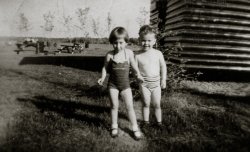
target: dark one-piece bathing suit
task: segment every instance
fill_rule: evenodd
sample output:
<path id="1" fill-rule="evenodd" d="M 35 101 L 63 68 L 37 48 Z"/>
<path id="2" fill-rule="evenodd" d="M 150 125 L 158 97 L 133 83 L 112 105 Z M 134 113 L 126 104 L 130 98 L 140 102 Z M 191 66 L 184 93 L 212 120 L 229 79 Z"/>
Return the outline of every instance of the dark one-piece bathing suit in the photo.
<path id="1" fill-rule="evenodd" d="M 113 59 L 111 59 L 108 66 L 110 75 L 108 83 L 108 88 L 115 88 L 119 90 L 120 91 L 122 91 L 128 88 L 130 88 L 129 79 L 129 63 L 128 63 L 125 51 L 124 49 L 125 59 L 125 61 L 121 63 L 118 63 L 114 61 L 114 53 L 113 55 Z"/>

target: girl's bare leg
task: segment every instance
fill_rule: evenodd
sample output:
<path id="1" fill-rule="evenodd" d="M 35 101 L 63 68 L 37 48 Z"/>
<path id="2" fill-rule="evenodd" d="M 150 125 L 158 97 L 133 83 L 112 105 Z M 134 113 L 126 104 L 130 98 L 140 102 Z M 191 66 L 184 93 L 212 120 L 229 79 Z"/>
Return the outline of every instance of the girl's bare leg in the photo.
<path id="1" fill-rule="evenodd" d="M 118 115 L 119 101 L 119 97 L 118 99 L 119 92 L 118 90 L 114 88 L 110 88 L 109 90 L 109 94 L 111 103 L 111 126 L 112 124 L 111 128 L 113 128 L 111 129 L 118 128 Z"/>
<path id="2" fill-rule="evenodd" d="M 123 90 L 121 93 L 121 95 L 126 105 L 127 110 L 128 114 L 128 117 L 130 121 L 132 126 L 132 130 L 135 131 L 139 130 L 138 129 L 137 121 L 133 105 L 133 98 L 131 89 L 129 88 L 130 89 Z"/>

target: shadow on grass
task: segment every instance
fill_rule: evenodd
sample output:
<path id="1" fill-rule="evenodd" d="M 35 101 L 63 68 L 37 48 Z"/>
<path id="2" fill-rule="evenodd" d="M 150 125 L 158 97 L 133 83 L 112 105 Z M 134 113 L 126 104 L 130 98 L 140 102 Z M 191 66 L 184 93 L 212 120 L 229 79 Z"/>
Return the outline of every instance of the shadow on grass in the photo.
<path id="1" fill-rule="evenodd" d="M 36 81 L 40 81 L 50 83 L 50 84 L 71 90 L 75 93 L 77 97 L 81 97 L 85 96 L 89 98 L 96 99 L 103 97 L 108 95 L 108 90 L 104 87 L 97 85 L 87 85 L 79 83 L 72 83 L 56 81 L 52 80 L 48 80 L 47 76 L 42 76 L 42 75 L 39 77 L 29 75 L 26 73 L 21 71 L 9 70 L 10 71 L 17 74 Z"/>
<path id="2" fill-rule="evenodd" d="M 47 111 L 54 112 L 59 114 L 68 119 L 73 119 L 86 122 L 89 125 L 93 125 L 97 127 L 103 127 L 107 129 L 109 129 L 110 124 L 109 120 L 104 120 L 104 119 L 100 117 L 106 114 L 109 115 L 110 111 L 110 107 L 103 106 L 99 105 L 84 104 L 84 103 L 68 101 L 62 100 L 50 99 L 44 96 L 36 96 L 32 99 L 28 99 L 18 98 L 18 101 L 23 102 L 28 102 L 34 104 L 38 110 L 39 108 L 42 113 L 43 113 Z M 119 113 L 119 117 L 124 119 L 128 119 L 127 118 L 123 113 Z"/>
<path id="3" fill-rule="evenodd" d="M 201 98 L 207 98 L 218 100 L 231 101 L 235 101 L 243 103 L 248 104 L 250 105 L 250 94 L 244 95 L 246 96 L 234 95 L 230 95 L 218 93 L 210 93 L 201 91 L 197 89 L 191 88 L 185 88 L 181 90 L 189 93 L 195 95 L 201 96 Z"/>
<path id="4" fill-rule="evenodd" d="M 250 78 L 250 72 L 248 71 L 240 71 L 220 70 L 222 69 L 216 70 L 196 70 L 188 69 L 187 73 L 185 74 L 189 74 L 194 75 L 192 74 L 200 72 L 203 73 L 196 78 L 200 81 L 206 81 L 211 82 L 209 81 L 224 82 L 250 82 L 249 76 Z"/>
<path id="5" fill-rule="evenodd" d="M 191 90 L 191 89 L 186 92 L 182 90 L 174 95 L 175 96 L 168 99 L 174 99 L 174 100 L 162 105 L 163 119 L 164 130 L 157 131 L 154 126 L 146 127 L 142 127 L 142 131 L 143 131 L 148 140 L 148 150 L 151 151 L 173 151 L 250 151 L 249 143 L 250 135 L 249 128 L 250 116 L 247 108 L 250 105 L 242 104 L 238 104 L 237 100 L 245 103 L 249 100 L 249 96 L 240 98 L 228 96 L 223 96 L 222 94 L 212 95 L 210 96 L 207 92 L 202 93 L 197 90 Z M 180 99 L 179 101 L 173 98 L 183 98 L 184 100 Z M 230 102 L 222 102 L 227 100 Z"/>
<path id="6" fill-rule="evenodd" d="M 19 64 L 20 65 L 34 64 L 43 65 L 53 65 L 70 67 L 87 70 L 90 71 L 101 71 L 101 69 L 103 65 L 104 57 L 100 56 L 39 56 L 37 57 L 24 57 Z"/>
<path id="7" fill-rule="evenodd" d="M 78 90 L 76 95 L 77 97 L 81 97 L 85 96 L 89 98 L 96 99 L 100 98 L 101 97 L 108 96 L 108 89 L 104 89 L 106 88 L 98 85 L 88 86 L 90 85 L 82 85 L 80 86 L 74 86 L 74 88 L 72 89 Z"/>

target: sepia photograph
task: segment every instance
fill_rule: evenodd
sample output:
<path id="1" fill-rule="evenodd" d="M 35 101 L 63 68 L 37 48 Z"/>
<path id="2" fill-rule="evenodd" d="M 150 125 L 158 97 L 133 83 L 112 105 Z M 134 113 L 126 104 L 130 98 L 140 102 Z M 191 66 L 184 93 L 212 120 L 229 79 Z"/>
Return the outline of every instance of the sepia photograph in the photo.
<path id="1" fill-rule="evenodd" d="M 250 0 L 0 0 L 0 152 L 195 152 L 250 152 Z"/>

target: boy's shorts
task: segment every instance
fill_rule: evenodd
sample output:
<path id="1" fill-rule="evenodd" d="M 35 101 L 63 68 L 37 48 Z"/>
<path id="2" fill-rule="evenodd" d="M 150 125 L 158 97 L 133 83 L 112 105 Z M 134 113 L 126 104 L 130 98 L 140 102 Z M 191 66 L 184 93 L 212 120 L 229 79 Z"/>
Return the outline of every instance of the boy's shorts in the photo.
<path id="1" fill-rule="evenodd" d="M 156 88 L 160 87 L 160 76 L 156 76 L 154 77 L 144 77 L 143 76 L 144 82 L 140 84 L 142 86 L 140 87 L 145 87 L 151 92 L 155 90 Z"/>

